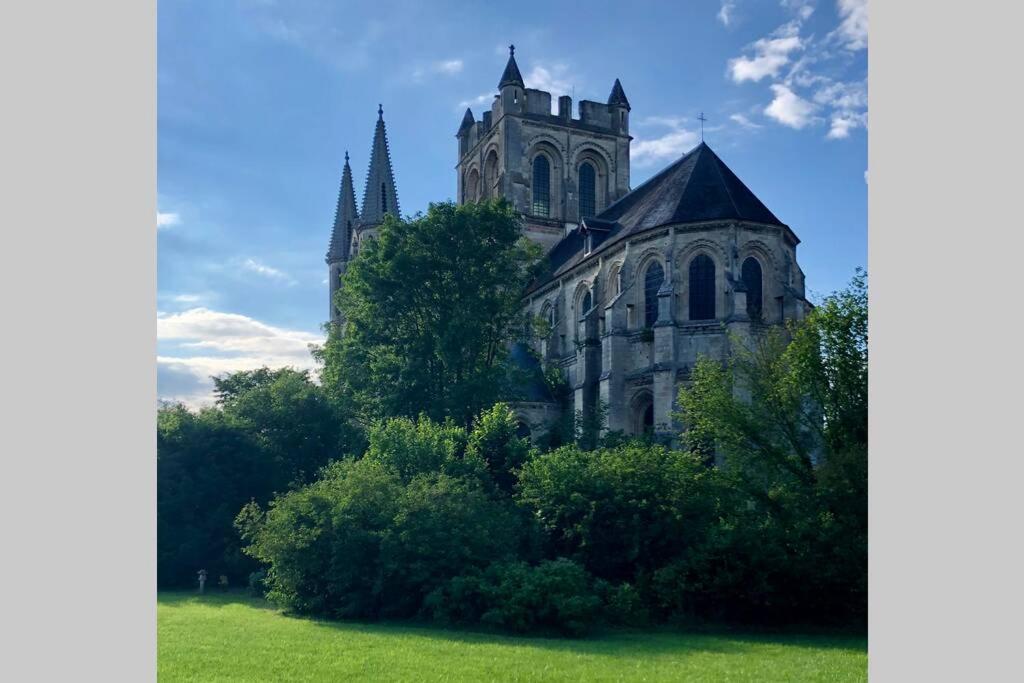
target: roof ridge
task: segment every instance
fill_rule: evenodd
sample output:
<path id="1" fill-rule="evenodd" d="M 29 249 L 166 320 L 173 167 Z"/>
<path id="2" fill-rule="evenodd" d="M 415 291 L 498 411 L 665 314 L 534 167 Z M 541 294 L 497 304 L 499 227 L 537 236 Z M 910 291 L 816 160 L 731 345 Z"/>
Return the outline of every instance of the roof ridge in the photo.
<path id="1" fill-rule="evenodd" d="M 728 184 L 722 173 L 719 163 L 721 160 L 707 144 L 702 141 L 701 145 L 707 149 L 712 155 L 713 165 L 732 206 L 737 215 L 741 215 L 740 209 L 736 203 Z"/>

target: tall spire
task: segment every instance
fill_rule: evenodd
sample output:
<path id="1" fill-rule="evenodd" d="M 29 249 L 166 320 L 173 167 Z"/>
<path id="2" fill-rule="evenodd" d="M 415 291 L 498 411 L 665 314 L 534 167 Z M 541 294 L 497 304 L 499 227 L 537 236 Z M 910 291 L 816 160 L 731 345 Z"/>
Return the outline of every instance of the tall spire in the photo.
<path id="1" fill-rule="evenodd" d="M 506 86 L 515 85 L 525 89 L 525 85 L 514 56 L 515 49 L 514 45 L 509 45 L 510 55 L 504 71 L 501 77 L 498 87 L 500 89 Z"/>
<path id="2" fill-rule="evenodd" d="M 365 226 L 377 225 L 383 222 L 384 214 L 389 213 L 397 218 L 401 217 L 390 156 L 382 106 L 379 104 L 378 115 L 363 200 L 360 225 Z"/>
<path id="3" fill-rule="evenodd" d="M 348 152 L 346 150 L 343 172 L 333 228 L 326 258 L 328 264 L 335 262 L 348 260 L 352 230 L 357 225 L 359 216 L 355 201 L 353 184 Z"/>

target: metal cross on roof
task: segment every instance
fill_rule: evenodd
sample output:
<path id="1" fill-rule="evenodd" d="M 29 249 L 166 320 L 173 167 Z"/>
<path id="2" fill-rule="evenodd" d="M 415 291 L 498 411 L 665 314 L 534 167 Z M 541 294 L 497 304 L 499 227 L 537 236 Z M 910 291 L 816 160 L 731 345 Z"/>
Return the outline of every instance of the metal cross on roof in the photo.
<path id="1" fill-rule="evenodd" d="M 697 118 L 701 123 L 701 140 L 703 143 L 704 137 L 704 122 L 707 120 L 702 111 Z"/>

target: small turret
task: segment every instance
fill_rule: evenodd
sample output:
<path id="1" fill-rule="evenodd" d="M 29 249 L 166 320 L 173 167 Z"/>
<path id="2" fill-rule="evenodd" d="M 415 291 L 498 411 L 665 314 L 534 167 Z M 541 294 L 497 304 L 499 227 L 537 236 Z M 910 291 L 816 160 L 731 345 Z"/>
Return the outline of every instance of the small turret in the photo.
<path id="1" fill-rule="evenodd" d="M 523 94 L 525 85 L 514 56 L 515 49 L 514 45 L 509 45 L 509 58 L 499 83 L 500 98 L 503 112 L 508 113 L 517 113 L 522 110 Z"/>
<path id="2" fill-rule="evenodd" d="M 461 159 L 467 152 L 470 146 L 470 134 L 475 123 L 475 120 L 471 109 L 467 108 L 461 124 L 456 134 L 459 142 L 459 158 Z"/>
<path id="3" fill-rule="evenodd" d="M 618 78 L 616 78 L 607 102 L 612 119 L 612 125 L 620 134 L 628 134 L 629 126 L 629 112 L 631 107 Z"/>

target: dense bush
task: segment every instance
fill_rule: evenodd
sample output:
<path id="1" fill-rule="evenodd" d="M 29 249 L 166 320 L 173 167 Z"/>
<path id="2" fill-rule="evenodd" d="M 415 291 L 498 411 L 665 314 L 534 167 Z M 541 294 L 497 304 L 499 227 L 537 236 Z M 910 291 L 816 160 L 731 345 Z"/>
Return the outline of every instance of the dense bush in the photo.
<path id="1" fill-rule="evenodd" d="M 520 475 L 518 501 L 532 511 L 548 535 L 551 555 L 569 557 L 578 561 L 597 577 L 614 582 L 640 580 L 656 568 L 673 559 L 701 540 L 710 521 L 716 513 L 714 474 L 698 457 L 656 445 L 627 443 L 614 448 L 584 451 L 575 446 L 568 446 L 535 457 L 525 464 Z"/>
<path id="2" fill-rule="evenodd" d="M 268 566 L 268 597 L 296 612 L 346 617 L 412 616 L 420 609 L 423 597 L 448 578 L 475 567 L 480 568 L 516 552 L 519 545 L 519 523 L 509 501 L 493 498 L 475 478 L 442 474 L 416 474 L 406 483 L 393 467 L 374 458 L 334 463 L 316 483 L 276 498 L 265 513 L 253 502 L 239 514 L 237 525 L 250 544 L 247 552 Z"/>
<path id="3" fill-rule="evenodd" d="M 492 564 L 486 571 L 455 577 L 431 593 L 425 601 L 425 613 L 439 621 L 457 623 L 482 623 L 518 632 L 550 631 L 568 635 L 580 635 L 592 629 L 600 621 L 603 606 L 591 576 L 579 564 L 564 558 L 540 562 L 536 567 L 520 561 Z"/>

